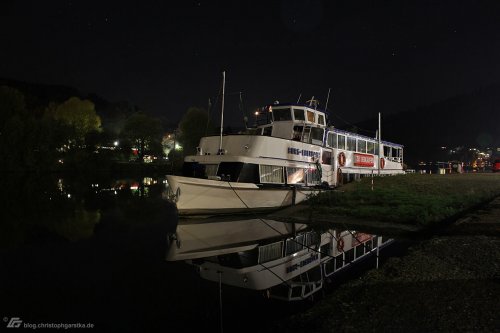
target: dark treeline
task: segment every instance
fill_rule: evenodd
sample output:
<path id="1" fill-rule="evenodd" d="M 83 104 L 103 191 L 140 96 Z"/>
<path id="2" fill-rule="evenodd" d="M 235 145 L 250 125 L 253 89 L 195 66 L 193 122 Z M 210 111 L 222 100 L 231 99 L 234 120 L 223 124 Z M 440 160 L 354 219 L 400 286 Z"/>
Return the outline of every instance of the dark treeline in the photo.
<path id="1" fill-rule="evenodd" d="M 42 173 L 58 171 L 73 171 L 79 173 L 94 170 L 108 170 L 111 162 L 128 162 L 134 159 L 132 147 L 137 147 L 136 160 L 141 161 L 144 155 L 151 154 L 162 155 L 161 142 L 165 127 L 165 122 L 140 111 L 137 107 L 124 102 L 118 103 L 111 103 L 95 95 L 83 96 L 76 90 L 70 87 L 58 86 L 37 85 L 13 81 L 0 80 L 0 148 L 2 156 L 0 167 L 3 172 L 31 172 Z"/>
<path id="2" fill-rule="evenodd" d="M 165 126 L 161 120 L 141 112 L 138 108 L 127 103 L 110 103 L 94 95 L 82 96 L 76 89 L 60 86 L 39 85 L 0 79 L 0 168 L 2 179 L 0 223 L 0 248 L 31 239 L 41 239 L 40 235 L 73 234 L 72 227 L 78 234 L 85 234 L 99 218 L 99 213 L 89 205 L 91 201 L 87 196 L 90 183 L 104 183 L 114 176 L 118 176 L 116 171 L 124 171 L 129 176 L 162 169 L 160 164 L 148 168 L 140 162 L 145 154 L 163 154 L 161 143 Z M 79 215 L 78 223 L 68 222 L 76 220 L 75 215 Z M 140 147 L 135 154 L 131 147 Z"/>

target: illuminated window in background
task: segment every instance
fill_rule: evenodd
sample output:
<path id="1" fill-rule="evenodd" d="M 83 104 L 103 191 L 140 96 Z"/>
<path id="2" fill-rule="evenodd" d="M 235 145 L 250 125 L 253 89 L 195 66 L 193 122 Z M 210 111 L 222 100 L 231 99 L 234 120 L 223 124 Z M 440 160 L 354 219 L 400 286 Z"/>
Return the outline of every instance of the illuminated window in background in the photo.
<path id="1" fill-rule="evenodd" d="M 315 119 L 314 112 L 310 111 L 307 111 L 307 120 L 310 122 L 314 122 Z"/>
<path id="2" fill-rule="evenodd" d="M 284 176 L 283 167 L 279 166 L 265 165 L 260 165 L 260 179 L 261 183 L 284 183 Z"/>
<path id="3" fill-rule="evenodd" d="M 287 173 L 287 183 L 290 184 L 304 183 L 305 181 L 305 176 L 304 169 L 300 168 L 290 167 L 286 167 Z"/>
<path id="4" fill-rule="evenodd" d="M 294 117 L 295 120 L 305 120 L 304 110 L 300 109 L 293 109 Z"/>
<path id="5" fill-rule="evenodd" d="M 338 135 L 338 149 L 345 149 L 346 147 L 346 137 L 343 135 Z"/>

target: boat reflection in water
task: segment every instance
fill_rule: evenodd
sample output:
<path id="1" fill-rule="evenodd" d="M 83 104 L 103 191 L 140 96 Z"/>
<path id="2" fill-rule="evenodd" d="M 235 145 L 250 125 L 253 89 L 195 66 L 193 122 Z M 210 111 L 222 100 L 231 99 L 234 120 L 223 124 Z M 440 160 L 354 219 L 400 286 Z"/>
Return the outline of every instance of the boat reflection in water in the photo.
<path id="1" fill-rule="evenodd" d="M 193 220 L 180 221 L 176 231 L 168 236 L 169 244 L 166 257 L 167 261 L 184 260 L 188 263 L 198 267 L 200 276 L 205 279 L 233 286 L 256 290 L 267 290 L 267 295 L 274 298 L 290 301 L 303 300 L 320 290 L 325 279 L 375 252 L 393 240 L 379 236 L 350 230 L 337 230 L 331 229 L 321 233 L 311 229 L 306 224 L 286 223 L 265 219 L 257 219 L 235 220 L 227 216 L 227 220 L 212 222 L 205 220 L 199 223 Z"/>

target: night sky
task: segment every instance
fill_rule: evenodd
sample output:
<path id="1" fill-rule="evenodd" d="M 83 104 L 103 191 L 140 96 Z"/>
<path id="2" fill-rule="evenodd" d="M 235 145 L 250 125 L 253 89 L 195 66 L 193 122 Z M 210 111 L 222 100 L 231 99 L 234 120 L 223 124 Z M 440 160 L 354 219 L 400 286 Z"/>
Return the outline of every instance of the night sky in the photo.
<path id="1" fill-rule="evenodd" d="M 347 121 L 352 122 L 375 116 L 377 112 L 394 113 L 426 105 L 497 82 L 500 77 L 500 1 L 316 1 L 312 0 L 256 2 L 251 1 L 150 1 L 22 1 L 6 0 L 0 4 L 0 77 L 39 83 L 71 85 L 85 93 L 95 93 L 111 101 L 128 101 L 146 111 L 177 121 L 189 106 L 206 106 L 209 97 L 216 98 L 222 81 L 221 71 L 226 70 L 226 118 L 230 124 L 242 124 L 242 112 L 238 109 L 239 91 L 248 110 L 277 101 L 294 103 L 302 93 L 302 102 L 314 95 L 324 104 L 329 87 L 333 89 L 329 105 L 333 122 Z"/>

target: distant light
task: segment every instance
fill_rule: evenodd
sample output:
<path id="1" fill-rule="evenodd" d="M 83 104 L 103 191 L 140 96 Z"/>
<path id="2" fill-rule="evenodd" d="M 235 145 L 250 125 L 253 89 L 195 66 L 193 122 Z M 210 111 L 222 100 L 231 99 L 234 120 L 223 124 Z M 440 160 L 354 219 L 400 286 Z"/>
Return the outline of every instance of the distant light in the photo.
<path id="1" fill-rule="evenodd" d="M 259 112 L 257 110 L 255 113 L 255 116 L 258 116 L 259 114 Z"/>
<path id="2" fill-rule="evenodd" d="M 115 189 L 114 194 L 117 195 L 117 191 Z"/>
<path id="3" fill-rule="evenodd" d="M 114 145 L 115 147 L 118 146 L 119 142 L 118 141 L 114 141 Z"/>
<path id="4" fill-rule="evenodd" d="M 67 196 L 69 198 L 71 198 L 71 194 L 68 193 Z"/>

